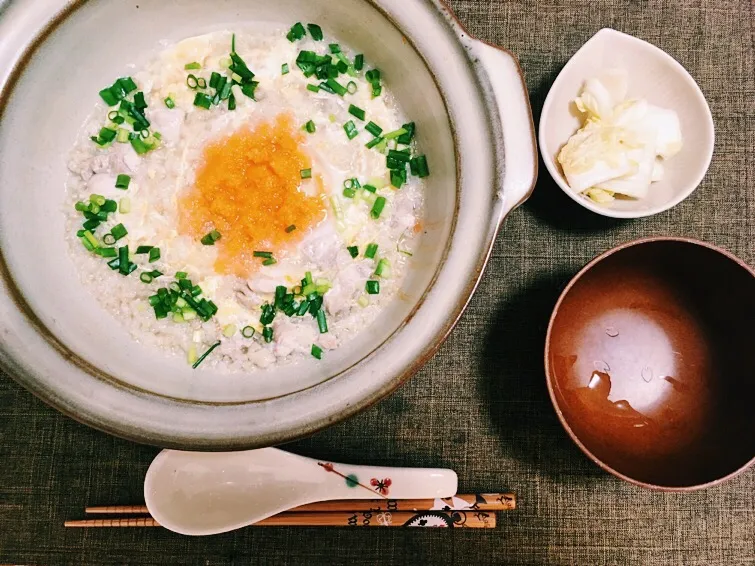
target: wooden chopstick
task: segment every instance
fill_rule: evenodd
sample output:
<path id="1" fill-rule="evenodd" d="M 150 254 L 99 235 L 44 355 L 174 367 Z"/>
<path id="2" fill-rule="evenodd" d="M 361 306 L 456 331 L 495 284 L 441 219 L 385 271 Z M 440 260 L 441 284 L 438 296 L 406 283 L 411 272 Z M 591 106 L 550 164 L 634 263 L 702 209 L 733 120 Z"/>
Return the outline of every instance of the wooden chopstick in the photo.
<path id="1" fill-rule="evenodd" d="M 414 512 L 436 510 L 450 510 L 443 508 L 457 509 L 465 507 L 467 511 L 473 510 L 488 511 L 507 511 L 516 509 L 516 496 L 512 493 L 489 493 L 487 494 L 464 494 L 439 500 L 427 499 L 389 500 L 384 499 L 374 500 L 342 500 L 319 502 L 301 506 L 290 510 L 286 513 L 315 512 L 357 511 L 390 512 L 405 511 Z M 149 514 L 147 506 L 95 506 L 86 508 L 86 514 L 106 514 L 115 515 L 138 514 Z M 440 500 L 442 506 L 437 505 Z"/>
<path id="2" fill-rule="evenodd" d="M 437 527 L 466 528 L 496 528 L 496 514 L 483 511 L 422 511 L 418 512 L 400 511 L 362 511 L 358 512 L 342 511 L 340 512 L 286 512 L 263 520 L 251 526 L 331 526 L 354 527 Z M 100 519 L 69 521 L 64 522 L 64 527 L 93 528 L 115 527 L 119 528 L 138 527 L 160 527 L 159 523 L 151 517 Z"/>

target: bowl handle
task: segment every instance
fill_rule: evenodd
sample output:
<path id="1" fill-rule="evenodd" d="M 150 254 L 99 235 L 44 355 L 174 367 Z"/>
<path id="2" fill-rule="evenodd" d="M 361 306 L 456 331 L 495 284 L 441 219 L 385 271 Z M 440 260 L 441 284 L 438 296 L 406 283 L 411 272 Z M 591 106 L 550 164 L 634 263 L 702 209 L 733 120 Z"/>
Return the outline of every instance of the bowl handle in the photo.
<path id="1" fill-rule="evenodd" d="M 479 40 L 473 40 L 470 45 L 473 53 L 477 58 L 489 80 L 494 102 L 493 109 L 497 109 L 497 117 L 501 124 L 499 131 L 503 146 L 501 164 L 501 189 L 503 196 L 503 216 L 527 200 L 534 189 L 538 171 L 538 163 L 534 125 L 525 81 L 517 59 L 512 53 L 502 48 L 488 44 Z"/>

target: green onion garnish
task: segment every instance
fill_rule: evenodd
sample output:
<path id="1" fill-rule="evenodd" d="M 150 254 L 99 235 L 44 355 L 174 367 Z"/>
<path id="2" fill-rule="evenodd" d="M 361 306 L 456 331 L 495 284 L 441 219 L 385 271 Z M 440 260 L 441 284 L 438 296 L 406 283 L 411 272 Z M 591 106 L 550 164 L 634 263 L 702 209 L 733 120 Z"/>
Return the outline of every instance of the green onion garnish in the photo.
<path id="1" fill-rule="evenodd" d="M 308 133 L 312 134 L 316 132 L 316 127 L 315 123 L 311 120 L 309 120 L 305 125 L 304 127 Z"/>
<path id="2" fill-rule="evenodd" d="M 372 295 L 379 294 L 380 290 L 380 285 L 379 281 L 373 280 L 368 280 L 365 287 L 368 294 Z"/>
<path id="3" fill-rule="evenodd" d="M 111 232 L 110 232 L 115 241 L 119 240 L 126 236 L 128 233 L 127 229 L 123 226 L 122 222 L 112 227 Z"/>
<path id="4" fill-rule="evenodd" d="M 383 130 L 383 129 L 375 123 L 371 121 L 365 126 L 365 130 L 369 132 L 371 134 L 376 137 L 379 137 Z"/>
<path id="5" fill-rule="evenodd" d="M 94 250 L 97 254 L 104 258 L 112 258 L 117 257 L 117 250 L 112 247 L 101 247 Z"/>
<path id="6" fill-rule="evenodd" d="M 112 213 L 116 211 L 118 207 L 118 204 L 113 200 L 107 199 L 103 205 L 101 206 L 101 210 L 107 213 Z"/>
<path id="7" fill-rule="evenodd" d="M 418 177 L 423 178 L 429 176 L 429 169 L 425 155 L 420 155 L 415 157 L 410 160 L 410 169 L 412 174 Z"/>
<path id="8" fill-rule="evenodd" d="M 228 110 L 235 110 L 236 106 L 236 102 L 234 94 L 230 94 L 228 98 Z"/>
<path id="9" fill-rule="evenodd" d="M 405 130 L 405 133 L 397 137 L 397 142 L 406 145 L 410 144 L 415 134 L 416 126 L 414 122 L 409 123 L 405 124 L 401 128 Z"/>
<path id="10" fill-rule="evenodd" d="M 115 244 L 116 240 L 114 236 L 112 234 L 108 233 L 103 236 L 103 242 L 107 245 L 111 245 Z"/>
<path id="11" fill-rule="evenodd" d="M 366 114 L 364 110 L 352 104 L 349 107 L 348 112 L 352 115 L 361 120 L 365 119 Z M 372 134 L 375 135 L 379 135 L 377 134 Z"/>
<path id="12" fill-rule="evenodd" d="M 290 233 L 296 230 L 296 226 L 294 225 L 289 225 L 285 230 L 286 233 Z"/>
<path id="13" fill-rule="evenodd" d="M 356 194 L 356 190 L 352 188 L 346 188 L 346 186 L 343 190 L 343 196 L 347 198 L 354 198 Z"/>
<path id="14" fill-rule="evenodd" d="M 390 264 L 388 260 L 384 258 L 381 258 L 378 263 L 375 270 L 375 275 L 382 277 L 389 277 L 390 273 Z"/>
<path id="15" fill-rule="evenodd" d="M 130 263 L 129 258 L 129 250 L 128 246 L 123 246 L 118 248 L 119 272 L 123 275 L 127 275 L 130 273 L 129 270 Z"/>
<path id="16" fill-rule="evenodd" d="M 288 74 L 290 71 L 288 63 L 284 63 L 281 68 L 281 74 L 284 75 Z"/>
<path id="17" fill-rule="evenodd" d="M 333 44 L 329 44 L 329 49 L 332 54 L 336 54 L 341 52 L 341 49 L 339 44 L 331 43 Z"/>
<path id="18" fill-rule="evenodd" d="M 197 70 L 201 69 L 201 64 L 198 62 L 193 62 L 185 65 L 185 70 Z"/>
<path id="19" fill-rule="evenodd" d="M 169 96 L 164 99 L 164 102 L 167 108 L 171 109 L 175 108 L 175 102 L 172 97 Z"/>
<path id="20" fill-rule="evenodd" d="M 369 149 L 371 149 L 376 146 L 384 142 L 385 138 L 381 137 L 375 137 L 375 138 L 366 144 L 364 145 Z"/>
<path id="21" fill-rule="evenodd" d="M 312 172 L 311 168 L 307 169 L 304 169 L 300 171 L 301 178 L 304 179 L 308 179 L 312 177 Z"/>
<path id="22" fill-rule="evenodd" d="M 313 40 L 317 41 L 321 41 L 323 38 L 323 33 L 321 27 L 318 25 L 309 23 L 311 24 L 307 24 L 307 28 Z"/>
<path id="23" fill-rule="evenodd" d="M 153 277 L 150 273 L 146 272 L 142 272 L 140 275 L 140 279 L 143 283 L 148 284 L 152 283 L 153 279 Z"/>
<path id="24" fill-rule="evenodd" d="M 379 97 L 382 91 L 382 87 L 379 83 L 375 83 L 371 86 L 373 86 L 372 91 L 372 98 L 376 98 Z"/>
<path id="25" fill-rule="evenodd" d="M 144 254 L 148 254 L 153 248 L 153 246 L 141 245 L 142 246 L 138 246 L 135 252 L 135 254 L 139 255 Z"/>
<path id="26" fill-rule="evenodd" d="M 387 133 L 383 135 L 384 138 L 389 140 L 392 139 L 397 138 L 407 133 L 406 129 L 402 127 L 396 130 Z"/>
<path id="27" fill-rule="evenodd" d="M 311 355 L 317 359 L 320 360 L 322 359 L 322 354 L 323 352 L 321 348 L 314 344 L 313 343 L 311 350 Z"/>
<path id="28" fill-rule="evenodd" d="M 253 253 L 253 257 L 256 257 L 269 259 L 273 257 L 273 253 L 268 251 L 254 251 Z"/>
<path id="29" fill-rule="evenodd" d="M 358 88 L 356 82 L 352 81 L 348 82 L 350 83 L 347 83 L 346 89 L 349 94 L 354 94 L 357 92 Z"/>
<path id="30" fill-rule="evenodd" d="M 202 354 L 192 366 L 193 369 L 196 369 L 214 350 L 221 345 L 221 341 L 218 341 L 212 345 L 209 349 Z"/>
<path id="31" fill-rule="evenodd" d="M 311 83 L 307 85 L 307 90 L 311 91 L 316 93 L 320 91 L 320 87 L 318 85 L 312 84 Z"/>
<path id="32" fill-rule="evenodd" d="M 217 240 L 221 239 L 221 234 L 217 230 L 213 230 L 200 239 L 202 244 L 207 246 L 214 245 Z"/>
<path id="33" fill-rule="evenodd" d="M 199 85 L 198 78 L 193 74 L 189 74 L 186 80 L 186 84 L 189 88 L 193 90 L 197 89 Z"/>
<path id="34" fill-rule="evenodd" d="M 343 86 L 337 81 L 333 78 L 328 78 L 324 84 L 335 94 L 342 96 L 348 92 L 347 88 Z"/>
<path id="35" fill-rule="evenodd" d="M 268 266 L 276 264 L 277 262 L 274 258 L 271 258 L 264 260 L 262 263 L 263 266 Z"/>
<path id="36" fill-rule="evenodd" d="M 294 42 L 301 39 L 306 35 L 306 31 L 304 27 L 301 22 L 296 22 L 292 27 L 286 36 L 289 41 L 293 43 Z"/>
<path id="37" fill-rule="evenodd" d="M 364 56 L 363 54 L 359 54 L 355 56 L 354 63 L 354 69 L 358 71 L 362 71 L 364 64 Z"/>
<path id="38" fill-rule="evenodd" d="M 254 328 L 250 326 L 245 326 L 241 331 L 242 336 L 245 338 L 250 339 L 254 336 L 255 332 Z"/>
<path id="39" fill-rule="evenodd" d="M 264 338 L 265 342 L 268 343 L 272 342 L 273 336 L 273 330 L 270 326 L 265 326 L 262 333 Z"/>
<path id="40" fill-rule="evenodd" d="M 189 275 L 185 272 L 177 272 L 175 275 L 176 279 L 182 280 L 180 279 L 186 279 L 188 276 Z"/>
<path id="41" fill-rule="evenodd" d="M 149 255 L 149 262 L 151 263 L 156 261 L 160 259 L 161 255 L 160 249 L 159 247 L 155 247 L 150 250 Z"/>
<path id="42" fill-rule="evenodd" d="M 349 120 L 346 124 L 344 124 L 343 128 L 349 140 L 353 140 L 358 134 L 357 129 L 353 121 Z"/>
<path id="43" fill-rule="evenodd" d="M 363 188 L 364 190 L 372 193 L 376 193 L 377 189 L 375 186 L 369 184 L 365 184 Z"/>
<path id="44" fill-rule="evenodd" d="M 195 96 L 193 104 L 196 106 L 208 109 L 212 106 L 212 98 L 207 95 L 203 93 L 198 92 Z"/>
<path id="45" fill-rule="evenodd" d="M 356 258 L 358 256 L 359 252 L 358 247 L 356 246 L 348 246 L 347 249 L 352 258 Z"/>
<path id="46" fill-rule="evenodd" d="M 316 317 L 320 333 L 323 334 L 328 332 L 327 320 L 326 319 L 325 310 L 320 307 L 318 311 L 317 309 Z"/>
<path id="47" fill-rule="evenodd" d="M 116 179 L 115 188 L 124 190 L 128 189 L 131 179 L 130 175 L 123 174 L 119 174 Z"/>
<path id="48" fill-rule="evenodd" d="M 396 188 L 400 188 L 406 182 L 407 178 L 407 173 L 405 168 L 400 170 L 391 170 L 390 176 L 391 180 L 391 184 Z"/>
<path id="49" fill-rule="evenodd" d="M 236 326 L 232 324 L 229 324 L 223 327 L 223 334 L 226 338 L 230 338 L 233 337 L 237 330 Z"/>
<path id="50" fill-rule="evenodd" d="M 378 249 L 378 244 L 374 243 L 370 243 L 366 248 L 366 250 L 364 256 L 367 258 L 374 258 Z"/>
<path id="51" fill-rule="evenodd" d="M 373 219 L 378 219 L 380 216 L 385 206 L 386 202 L 386 197 L 378 196 L 375 201 L 371 210 L 370 214 Z"/>

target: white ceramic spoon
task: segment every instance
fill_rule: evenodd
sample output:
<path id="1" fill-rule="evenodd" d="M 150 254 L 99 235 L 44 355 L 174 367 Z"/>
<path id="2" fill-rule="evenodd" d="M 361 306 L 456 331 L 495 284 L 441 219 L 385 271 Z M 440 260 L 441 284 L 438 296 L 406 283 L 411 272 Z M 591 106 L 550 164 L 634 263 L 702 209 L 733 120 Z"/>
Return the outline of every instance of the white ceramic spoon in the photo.
<path id="1" fill-rule="evenodd" d="M 398 468 L 348 465 L 315 460 L 272 448 L 224 453 L 190 452 L 164 450 L 153 461 L 146 475 L 144 488 L 145 502 L 152 516 L 164 527 L 184 535 L 212 535 L 237 529 L 298 506 L 319 501 L 342 499 L 376 499 L 384 496 L 391 499 L 443 498 L 455 495 L 457 490 L 457 476 L 454 471 L 445 469 Z"/>

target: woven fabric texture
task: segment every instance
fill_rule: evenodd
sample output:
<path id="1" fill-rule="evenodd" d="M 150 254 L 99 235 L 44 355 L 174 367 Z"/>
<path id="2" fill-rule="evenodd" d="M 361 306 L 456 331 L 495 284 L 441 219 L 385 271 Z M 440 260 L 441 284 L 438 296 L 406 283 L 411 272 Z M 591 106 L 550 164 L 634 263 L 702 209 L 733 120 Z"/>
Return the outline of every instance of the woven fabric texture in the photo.
<path id="1" fill-rule="evenodd" d="M 6 376 L 0 376 L 0 563 L 29 564 L 466 564 L 618 564 L 728 566 L 755 565 L 755 469 L 714 489 L 688 494 L 655 493 L 631 486 L 598 469 L 572 444 L 554 416 L 544 384 L 542 354 L 546 322 L 560 290 L 584 263 L 608 247 L 646 235 L 674 235 L 700 238 L 722 246 L 755 266 L 755 33 L 755 4 L 750 0 L 571 0 L 457 0 L 449 2 L 470 31 L 486 41 L 508 47 L 519 56 L 526 77 L 536 121 L 549 87 L 570 56 L 601 27 L 613 27 L 654 43 L 680 61 L 698 81 L 713 111 L 717 135 L 714 160 L 707 176 L 694 196 L 665 214 L 634 221 L 614 221 L 584 211 L 560 192 L 542 166 L 535 195 L 506 221 L 479 289 L 455 331 L 433 359 L 402 389 L 370 410 L 288 448 L 303 454 L 339 461 L 382 465 L 451 467 L 459 473 L 461 492 L 512 490 L 518 493 L 519 510 L 500 516 L 497 530 L 252 528 L 209 538 L 185 538 L 160 529 L 63 530 L 64 519 L 81 518 L 86 504 L 129 504 L 142 502 L 142 478 L 157 449 L 114 438 L 74 422 L 44 405 Z"/>

